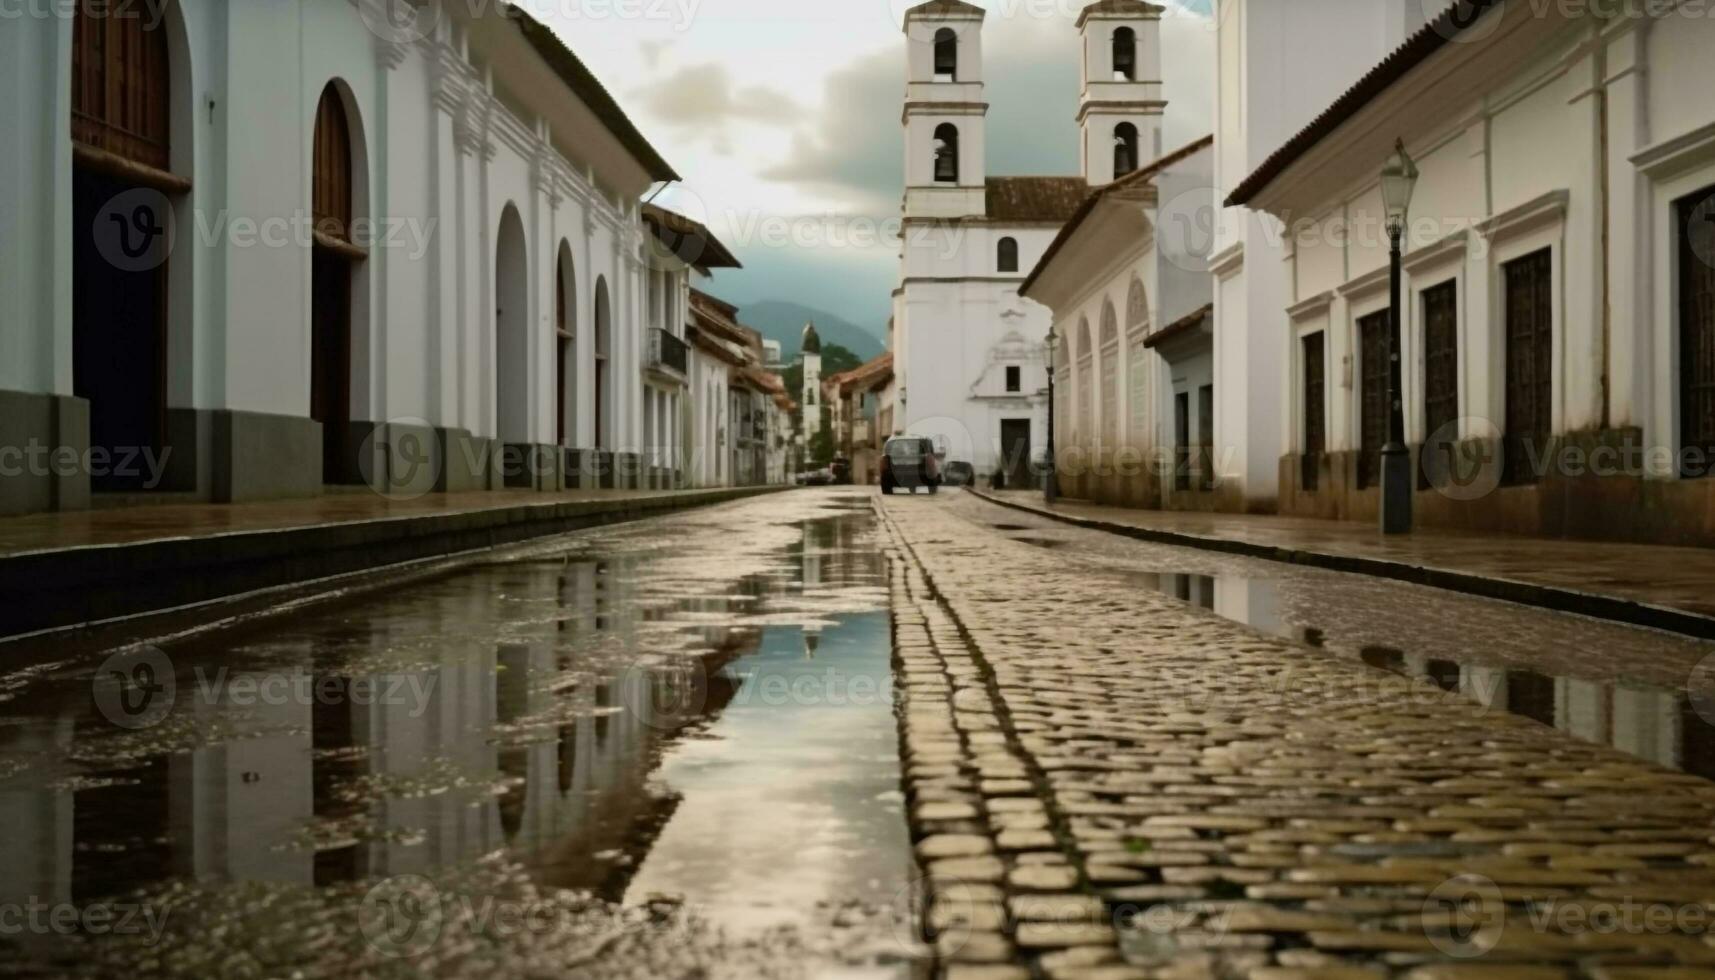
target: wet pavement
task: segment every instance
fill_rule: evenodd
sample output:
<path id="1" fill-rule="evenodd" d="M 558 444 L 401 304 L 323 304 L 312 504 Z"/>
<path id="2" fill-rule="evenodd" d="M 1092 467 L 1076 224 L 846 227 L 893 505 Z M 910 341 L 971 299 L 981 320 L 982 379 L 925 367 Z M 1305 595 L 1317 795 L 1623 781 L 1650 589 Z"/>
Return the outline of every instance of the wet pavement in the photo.
<path id="1" fill-rule="evenodd" d="M 449 975 L 907 977 L 922 969 L 907 891 L 914 867 L 904 821 L 892 693 L 886 576 L 868 494 L 828 491 L 756 499 L 517 547 L 475 566 L 121 653 L 64 646 L 7 647 L 0 695 L 0 974 L 243 976 Z"/>
<path id="2" fill-rule="evenodd" d="M 1610 596 L 1705 617 L 1715 617 L 1715 549 L 1549 538 L 1419 527 L 1407 536 L 1383 536 L 1372 524 L 1282 516 L 1127 509 L 1062 499 L 1053 512 L 1075 518 L 1284 551 L 1377 561 L 1453 571 L 1481 577 L 1529 584 L 1586 595 Z M 1020 506 L 1040 508 L 1043 500 L 1039 491 L 1000 491 L 998 498 Z"/>
<path id="3" fill-rule="evenodd" d="M 1673 739 L 1684 717 L 1668 706 L 1625 695 L 1634 669 L 1672 676 L 1700 651 L 1591 630 L 1589 622 L 1566 616 L 1549 634 L 1508 608 L 1441 603 L 1459 598 L 1419 587 L 1368 591 L 1373 582 L 1298 578 L 1277 565 L 1265 575 L 1218 557 L 1042 528 L 967 498 L 886 498 L 881 509 L 894 547 L 892 584 L 908 804 L 918 856 L 925 864 L 929 927 L 950 975 L 988 980 L 1684 980 L 1715 975 L 1715 783 L 1654 761 L 1664 751 L 1696 760 L 1701 750 Z M 1554 683 L 1537 691 L 1507 673 L 1487 702 L 1449 686 L 1481 675 L 1490 645 Z M 1612 696 L 1586 714 L 1573 706 L 1575 675 Z M 1274 594 L 1278 612 L 1251 617 L 1254 627 L 1227 604 L 1252 600 L 1260 608 Z M 1608 738 L 1582 739 L 1570 729 L 1596 718 L 1610 726 Z M 1551 703 L 1555 728 L 1517 708 Z M 1407 677 L 1431 655 L 1457 665 Z M 1248 586 L 1269 577 L 1280 581 L 1259 600 Z M 1368 637 L 1385 636 L 1392 650 L 1371 649 Z M 1627 656 L 1660 656 L 1660 664 L 1635 664 Z"/>
<path id="4" fill-rule="evenodd" d="M 1091 575 L 1175 598 L 1266 633 L 1397 673 L 1427 688 L 1459 692 L 1480 704 L 1520 715 L 1660 764 L 1715 779 L 1715 642 L 1376 578 L 1137 540 L 1085 529 L 989 503 L 967 494 L 956 498 L 948 511 L 972 525 L 1081 563 Z"/>

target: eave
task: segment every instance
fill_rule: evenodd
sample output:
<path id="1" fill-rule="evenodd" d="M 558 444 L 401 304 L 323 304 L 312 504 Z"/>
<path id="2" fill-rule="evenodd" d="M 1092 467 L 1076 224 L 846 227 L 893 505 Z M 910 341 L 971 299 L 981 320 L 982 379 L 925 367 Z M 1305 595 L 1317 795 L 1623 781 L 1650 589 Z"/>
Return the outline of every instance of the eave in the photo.
<path id="1" fill-rule="evenodd" d="M 1423 152 L 1423 141 L 1455 122 L 1486 97 L 1499 90 L 1526 65 L 1539 60 L 1556 35 L 1573 21 L 1553 11 L 1537 17 L 1533 4 L 1498 5 L 1483 17 L 1500 19 L 1492 28 L 1480 20 L 1482 34 L 1454 44 L 1434 33 L 1434 24 L 1420 33 L 1358 83 L 1240 184 L 1225 202 L 1229 206 L 1245 205 L 1288 221 L 1311 214 L 1326 203 L 1378 181 L 1381 167 L 1402 138 L 1410 151 Z"/>

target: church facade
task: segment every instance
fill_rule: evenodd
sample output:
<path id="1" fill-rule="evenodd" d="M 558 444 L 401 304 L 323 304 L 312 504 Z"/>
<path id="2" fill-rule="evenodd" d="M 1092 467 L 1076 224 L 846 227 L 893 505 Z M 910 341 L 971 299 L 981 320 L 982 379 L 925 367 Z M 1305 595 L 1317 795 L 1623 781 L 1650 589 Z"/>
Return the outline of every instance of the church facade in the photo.
<path id="1" fill-rule="evenodd" d="M 890 346 L 895 356 L 891 432 L 932 437 L 949 460 L 972 463 L 980 479 L 1002 470 L 1020 484 L 1046 448 L 1048 404 L 1045 342 L 1051 322 L 1048 310 L 1020 296 L 1018 287 L 1095 183 L 1111 179 L 1112 154 L 1100 149 L 1116 126 L 1128 133 L 1132 152 L 1158 144 L 1160 105 L 1125 86 L 1105 81 L 1086 87 L 1083 113 L 1085 174 L 1076 176 L 992 176 L 987 172 L 982 29 L 985 11 L 961 0 L 932 0 L 906 12 L 908 76 L 903 115 L 906 149 L 901 272 L 894 295 Z"/>

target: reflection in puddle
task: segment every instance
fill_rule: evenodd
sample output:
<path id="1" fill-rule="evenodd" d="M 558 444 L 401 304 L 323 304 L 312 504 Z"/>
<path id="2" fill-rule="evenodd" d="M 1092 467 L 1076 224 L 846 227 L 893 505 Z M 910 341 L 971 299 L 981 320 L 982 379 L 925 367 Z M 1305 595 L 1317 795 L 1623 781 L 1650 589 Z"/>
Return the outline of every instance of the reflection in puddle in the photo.
<path id="1" fill-rule="evenodd" d="M 898 752 L 891 703 L 885 572 L 868 509 L 803 508 L 809 518 L 789 523 L 768 503 L 726 512 L 731 527 L 704 513 L 673 527 L 639 525 L 595 537 L 602 558 L 583 553 L 584 537 L 379 597 L 352 601 L 172 646 L 173 711 L 154 728 L 122 732 L 95 711 L 87 668 L 38 679 L 0 709 L 0 900 L 85 903 L 177 881 L 321 886 L 464 867 L 497 852 L 524 868 L 534 883 L 639 905 L 665 895 L 732 929 L 824 928 L 848 902 L 882 906 L 910 879 L 911 855 L 899 798 Z M 867 937 L 841 936 L 833 945 L 847 968 L 890 961 Z"/>
<path id="2" fill-rule="evenodd" d="M 1693 700 L 1684 690 L 1626 681 L 1611 683 L 1548 675 L 1531 670 L 1479 665 L 1387 646 L 1345 643 L 1316 626 L 1298 621 L 1297 610 L 1286 606 L 1278 583 L 1267 579 L 1143 572 L 1130 577 L 1144 587 L 1174 597 L 1280 638 L 1354 654 L 1367 665 L 1425 681 L 1443 690 L 1462 693 L 1487 707 L 1519 714 L 1591 742 L 1608 745 L 1647 760 L 1709 778 L 1715 777 L 1715 696 Z M 1696 708 L 1705 707 L 1708 718 Z"/>

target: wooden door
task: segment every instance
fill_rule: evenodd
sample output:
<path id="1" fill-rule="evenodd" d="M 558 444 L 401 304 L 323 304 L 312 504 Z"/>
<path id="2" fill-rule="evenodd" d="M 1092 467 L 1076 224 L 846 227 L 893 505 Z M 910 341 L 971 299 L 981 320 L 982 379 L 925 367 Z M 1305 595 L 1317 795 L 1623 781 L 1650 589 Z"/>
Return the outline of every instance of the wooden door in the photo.
<path id="1" fill-rule="evenodd" d="M 1701 204 L 1715 200 L 1715 188 L 1709 188 L 1677 203 L 1679 250 L 1679 389 L 1682 459 L 1681 474 L 1689 479 L 1715 474 L 1715 213 Z"/>
<path id="2" fill-rule="evenodd" d="M 1302 343 L 1304 366 L 1303 410 L 1304 428 L 1303 457 L 1301 461 L 1301 489 L 1307 492 L 1318 491 L 1321 460 L 1326 451 L 1326 381 L 1325 332 L 1318 331 L 1303 338 Z"/>
<path id="3" fill-rule="evenodd" d="M 1535 459 L 1546 455 L 1552 432 L 1553 365 L 1552 360 L 1552 250 L 1544 249 L 1504 265 L 1506 350 L 1505 357 L 1505 392 L 1506 396 L 1503 481 L 1509 484 L 1530 484 L 1540 479 Z"/>
<path id="4" fill-rule="evenodd" d="M 1357 471 L 1357 488 L 1363 489 L 1375 486 L 1380 480 L 1380 453 L 1387 440 L 1390 410 L 1389 396 L 1391 315 L 1387 309 L 1359 320 L 1359 353 L 1361 366 L 1360 389 L 1360 435 Z"/>

